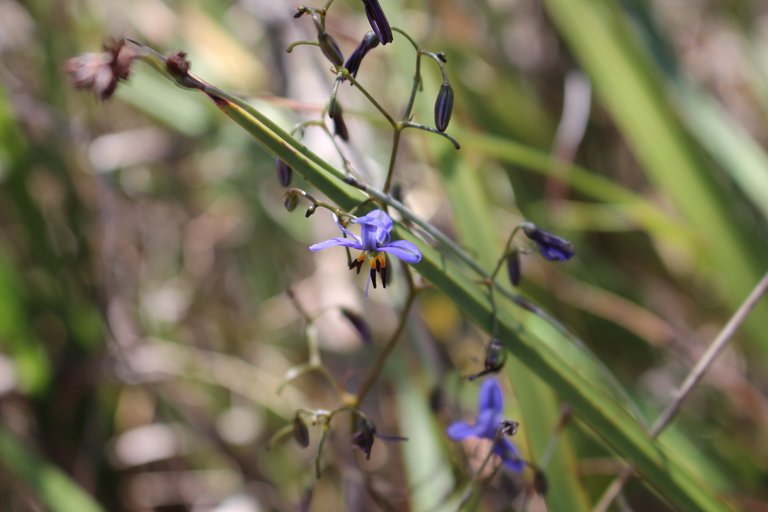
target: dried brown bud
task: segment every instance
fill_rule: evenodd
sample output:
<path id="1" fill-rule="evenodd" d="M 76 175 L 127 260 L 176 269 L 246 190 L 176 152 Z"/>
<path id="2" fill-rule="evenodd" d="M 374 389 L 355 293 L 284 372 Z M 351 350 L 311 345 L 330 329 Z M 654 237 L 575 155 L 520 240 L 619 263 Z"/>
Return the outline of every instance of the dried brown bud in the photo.
<path id="1" fill-rule="evenodd" d="M 180 50 L 167 57 L 166 62 L 166 67 L 170 74 L 175 78 L 184 77 L 189 73 L 190 63 L 187 58 L 187 52 Z"/>

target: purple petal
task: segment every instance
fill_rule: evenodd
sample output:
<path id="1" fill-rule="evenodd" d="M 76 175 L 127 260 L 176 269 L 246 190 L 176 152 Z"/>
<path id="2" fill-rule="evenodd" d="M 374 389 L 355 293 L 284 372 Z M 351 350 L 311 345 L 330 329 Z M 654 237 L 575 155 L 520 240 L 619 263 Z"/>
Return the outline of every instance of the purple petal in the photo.
<path id="1" fill-rule="evenodd" d="M 384 210 L 374 210 L 362 217 L 355 219 L 353 222 L 361 225 L 361 238 L 363 246 L 368 250 L 376 250 L 379 245 L 384 244 L 388 242 L 393 223 L 392 220 Z"/>
<path id="2" fill-rule="evenodd" d="M 378 209 L 370 212 L 364 216 L 353 220 L 354 223 L 365 225 L 371 225 L 386 231 L 390 231 L 394 223 L 387 213 L 382 210 Z"/>
<path id="3" fill-rule="evenodd" d="M 573 250 L 557 246 L 552 246 L 541 244 L 539 244 L 540 252 L 544 258 L 550 261 L 566 261 L 570 259 L 574 254 Z"/>
<path id="4" fill-rule="evenodd" d="M 501 438 L 494 445 L 493 449 L 494 453 L 500 457 L 505 467 L 516 472 L 522 472 L 525 466 L 525 463 L 521 458 L 517 448 L 509 439 Z"/>
<path id="5" fill-rule="evenodd" d="M 474 428 L 475 434 L 478 437 L 489 439 L 494 439 L 499 429 L 503 417 L 500 412 L 488 409 L 490 410 L 481 410 L 478 414 Z"/>
<path id="6" fill-rule="evenodd" d="M 475 428 L 474 426 L 462 421 L 460 421 L 450 425 L 446 430 L 447 436 L 454 440 L 459 441 L 471 437 L 477 437 L 475 432 Z"/>
<path id="7" fill-rule="evenodd" d="M 359 250 L 363 250 L 358 240 L 347 238 L 333 238 L 328 240 L 315 244 L 309 247 L 310 251 L 314 252 L 331 247 L 348 247 Z"/>
<path id="8" fill-rule="evenodd" d="M 344 227 L 344 226 L 337 215 L 333 214 L 334 221 L 342 232 L 346 234 L 348 236 L 358 241 L 360 241 L 360 237 L 359 237 Z"/>
<path id="9" fill-rule="evenodd" d="M 380 247 L 378 250 L 389 253 L 397 257 L 404 262 L 412 264 L 418 263 L 422 259 L 422 255 L 416 245 L 408 241 L 402 240 L 397 240 Z"/>
<path id="10" fill-rule="evenodd" d="M 503 396 L 501 388 L 495 379 L 487 379 L 483 384 L 479 393 L 478 402 L 479 410 L 480 414 L 484 411 L 493 411 L 498 414 L 503 413 Z"/>

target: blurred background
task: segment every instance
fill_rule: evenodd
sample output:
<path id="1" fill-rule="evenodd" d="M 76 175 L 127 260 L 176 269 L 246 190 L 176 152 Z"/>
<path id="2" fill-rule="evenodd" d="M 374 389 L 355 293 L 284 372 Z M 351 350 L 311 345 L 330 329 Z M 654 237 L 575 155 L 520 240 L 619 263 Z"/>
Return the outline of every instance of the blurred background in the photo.
<path id="1" fill-rule="evenodd" d="M 441 510 L 445 499 L 469 480 L 484 453 L 452 443 L 442 433 L 450 422 L 474 417 L 476 389 L 461 378 L 480 369 L 487 336 L 467 322 L 446 296 L 428 290 L 416 301 L 403 342 L 362 408 L 382 433 L 410 437 L 407 443 L 376 442 L 370 462 L 353 449 L 342 424 L 324 450 L 322 479 L 313 476 L 318 430 L 310 428 L 311 446 L 303 451 L 288 438 L 267 451 L 266 444 L 302 408 L 333 408 L 340 402 L 333 388 L 318 374 L 304 375 L 277 393 L 287 371 L 308 360 L 305 321 L 286 293 L 289 288 L 315 322 L 325 365 L 342 385 L 355 390 L 395 325 L 405 286 L 396 266 L 393 288 L 363 297 L 364 280 L 348 272 L 342 250 L 310 254 L 307 247 L 337 233 L 329 214 L 286 213 L 273 159 L 202 96 L 177 88 L 141 64 L 108 102 L 72 88 L 62 70 L 68 57 L 99 50 L 110 37 L 132 37 L 164 53 L 184 48 L 197 75 L 244 97 L 285 127 L 321 116 L 334 79 L 316 47 L 284 51 L 291 42 L 316 37 L 309 19 L 292 19 L 299 2 L 264 0 L 220 1 L 0 1 L 0 510 L 94 510 L 125 511 Z M 768 268 L 768 5 L 763 1 L 387 0 L 381 3 L 392 24 L 403 28 L 428 50 L 445 52 L 457 101 L 450 131 L 464 146 L 458 154 L 442 138 L 407 131 L 395 174 L 407 205 L 453 236 L 490 269 L 515 224 L 524 217 L 575 242 L 578 256 L 566 265 L 543 264 L 534 254 L 523 257 L 523 290 L 561 320 L 611 369 L 651 422 L 715 335 Z M 768 308 L 764 300 L 662 439 L 677 446 L 703 480 L 745 510 L 768 510 Z M 340 96 L 353 139 L 342 148 L 356 170 L 373 185 L 382 185 L 391 144 L 386 124 L 353 88 L 343 85 Z M 365 57 L 358 79 L 395 115 L 404 109 L 413 76 L 414 50 L 397 34 L 394 43 Z M 567 427 L 575 452 L 581 503 L 594 503 L 621 465 L 586 426 L 571 421 Z M 369 27 L 359 1 L 336 0 L 328 17 L 328 29 L 348 56 Z M 519 510 L 532 478 L 499 472 L 472 506 L 478 510 Z M 667 510 L 666 505 L 639 481 L 630 482 L 616 510 Z M 417 99 L 415 121 L 430 124 L 440 71 L 424 62 L 425 91 Z M 306 144 L 338 166 L 339 156 L 322 129 L 309 127 L 303 134 Z M 338 308 L 356 311 L 372 325 L 373 344 L 362 343 Z M 525 421 L 516 399 L 526 389 L 507 389 L 508 414 L 522 423 L 521 448 L 526 454 Z M 474 245 L 470 234 L 477 225 L 492 231 L 497 247 Z M 548 510 L 539 496 L 530 502 L 530 510 Z"/>

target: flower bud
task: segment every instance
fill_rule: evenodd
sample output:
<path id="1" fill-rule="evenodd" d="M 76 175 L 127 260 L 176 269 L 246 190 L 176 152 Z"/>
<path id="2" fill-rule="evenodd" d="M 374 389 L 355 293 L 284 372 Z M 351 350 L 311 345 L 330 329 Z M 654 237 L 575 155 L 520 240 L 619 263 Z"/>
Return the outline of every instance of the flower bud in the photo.
<path id="1" fill-rule="evenodd" d="M 370 345 L 372 341 L 372 334 L 370 328 L 361 315 L 358 314 L 346 308 L 341 308 L 340 312 L 350 323 L 357 332 L 364 343 Z"/>
<path id="2" fill-rule="evenodd" d="M 507 267 L 508 275 L 509 279 L 513 286 L 518 286 L 520 282 L 521 278 L 521 261 L 519 252 L 517 250 L 513 250 L 509 255 L 507 259 Z"/>
<path id="3" fill-rule="evenodd" d="M 345 67 L 353 77 L 356 77 L 363 59 L 368 52 L 380 44 L 378 36 L 373 32 L 367 32 L 357 47 L 344 64 Z"/>
<path id="4" fill-rule="evenodd" d="M 452 113 L 454 98 L 453 90 L 448 82 L 443 82 L 441 86 L 436 100 L 434 113 L 435 121 L 435 125 L 438 131 L 443 132 L 446 130 L 450 121 Z"/>
<path id="5" fill-rule="evenodd" d="M 480 377 L 493 373 L 499 372 L 503 367 L 506 361 L 507 353 L 505 348 L 501 342 L 496 338 L 492 338 L 486 347 L 486 350 L 484 360 L 484 369 L 477 373 L 468 376 L 468 380 L 472 381 Z"/>
<path id="6" fill-rule="evenodd" d="M 299 203 L 300 199 L 297 193 L 290 191 L 286 191 L 284 199 L 284 206 L 288 212 L 293 212 L 297 207 Z"/>
<path id="7" fill-rule="evenodd" d="M 575 253 L 573 244 L 567 240 L 552 234 L 541 229 L 531 222 L 523 222 L 522 228 L 527 237 L 536 243 L 541 254 L 546 259 L 552 261 L 566 261 L 572 258 Z"/>
<path id="8" fill-rule="evenodd" d="M 322 32 L 318 34 L 318 42 L 323 53 L 334 66 L 338 68 L 342 66 L 344 62 L 344 57 L 336 41 L 331 35 L 326 32 Z"/>
<path id="9" fill-rule="evenodd" d="M 290 185 L 292 177 L 292 171 L 291 167 L 286 164 L 282 159 L 276 158 L 276 165 L 277 177 L 281 186 L 286 187 Z"/>
<path id="10" fill-rule="evenodd" d="M 486 348 L 484 363 L 484 368 L 487 373 L 494 373 L 500 371 L 503 367 L 506 361 L 507 353 L 505 348 L 499 340 L 493 337 Z"/>
<path id="11" fill-rule="evenodd" d="M 360 429 L 353 434 L 352 440 L 352 444 L 361 450 L 366 456 L 366 460 L 370 460 L 371 449 L 375 439 L 376 429 L 375 425 L 368 419 L 362 420 Z"/>
<path id="12" fill-rule="evenodd" d="M 383 45 L 385 45 L 393 41 L 393 34 L 389 23 L 380 5 L 378 0 L 362 0 L 364 5 L 367 17 L 372 28 Z"/>
<path id="13" fill-rule="evenodd" d="M 349 134 L 348 129 L 342 115 L 343 111 L 339 102 L 338 102 L 334 96 L 329 107 L 329 117 L 333 120 L 334 126 L 334 133 L 340 137 L 343 141 L 349 141 Z"/>
<path id="14" fill-rule="evenodd" d="M 305 448 L 309 445 L 309 433 L 308 428 L 306 424 L 301 418 L 298 414 L 294 417 L 293 426 L 293 436 L 297 443 L 300 447 Z"/>

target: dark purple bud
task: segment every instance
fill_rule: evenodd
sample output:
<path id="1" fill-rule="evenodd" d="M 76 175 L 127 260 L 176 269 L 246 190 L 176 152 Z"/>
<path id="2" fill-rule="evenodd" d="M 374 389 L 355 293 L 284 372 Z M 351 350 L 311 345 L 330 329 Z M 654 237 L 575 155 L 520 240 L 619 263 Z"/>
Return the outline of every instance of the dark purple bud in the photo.
<path id="1" fill-rule="evenodd" d="M 375 425 L 368 419 L 361 420 L 361 428 L 352 435 L 352 444 L 361 450 L 366 455 L 366 459 L 369 460 L 372 447 L 375 439 L 376 429 Z"/>
<path id="2" fill-rule="evenodd" d="M 367 17 L 372 28 L 383 45 L 385 45 L 393 41 L 393 36 L 391 28 L 387 19 L 380 5 L 378 0 L 362 0 L 364 5 Z"/>
<path id="3" fill-rule="evenodd" d="M 518 286 L 520 282 L 521 278 L 521 261 L 519 252 L 517 250 L 513 250 L 509 255 L 507 259 L 507 267 L 508 275 L 509 279 L 513 286 Z"/>
<path id="4" fill-rule="evenodd" d="M 380 42 L 378 36 L 373 32 L 367 32 L 357 47 L 347 60 L 344 66 L 350 73 L 354 77 L 356 77 L 363 59 L 369 51 L 379 45 Z"/>
<path id="5" fill-rule="evenodd" d="M 311 204 L 313 205 L 310 205 L 305 213 L 305 217 L 308 218 L 314 214 L 317 208 L 317 205 L 315 204 Z"/>
<path id="6" fill-rule="evenodd" d="M 342 66 L 344 62 L 344 57 L 335 39 L 330 34 L 323 32 L 318 34 L 318 42 L 323 53 L 334 66 L 338 68 Z"/>
<path id="7" fill-rule="evenodd" d="M 301 419 L 299 415 L 297 414 L 294 419 L 293 424 L 293 436 L 297 443 L 300 447 L 305 448 L 309 445 L 309 433 L 308 428 L 305 422 Z"/>
<path id="8" fill-rule="evenodd" d="M 346 308 L 341 308 L 341 313 L 350 323 L 357 332 L 364 343 L 368 345 L 372 344 L 372 334 L 370 328 L 361 315 L 358 314 Z"/>
<path id="9" fill-rule="evenodd" d="M 334 126 L 334 133 L 340 137 L 343 141 L 349 141 L 349 131 L 343 118 L 341 105 L 334 98 L 329 107 L 329 116 L 333 120 Z"/>
<path id="10" fill-rule="evenodd" d="M 446 130 L 450 121 L 452 113 L 454 98 L 453 90 L 448 82 L 443 82 L 441 86 L 436 100 L 434 113 L 435 119 L 435 125 L 439 132 L 443 132 Z"/>
<path id="11" fill-rule="evenodd" d="M 522 228 L 527 237 L 536 243 L 542 256 L 546 259 L 552 261 L 566 261 L 572 258 L 575 254 L 573 244 L 562 238 L 547 232 L 539 228 L 535 224 L 528 222 L 522 223 Z"/>
<path id="12" fill-rule="evenodd" d="M 497 372 L 502 369 L 506 361 L 507 353 L 505 348 L 499 340 L 493 337 L 486 348 L 484 363 L 485 370 L 489 372 Z"/>
<path id="13" fill-rule="evenodd" d="M 468 377 L 470 381 L 489 374 L 499 372 L 505 365 L 507 354 L 506 350 L 502 343 L 497 338 L 492 338 L 487 345 L 484 360 L 484 369 L 481 371 Z"/>
<path id="14" fill-rule="evenodd" d="M 279 182 L 281 186 L 286 187 L 290 185 L 292 177 L 292 171 L 291 167 L 287 165 L 284 161 L 278 158 L 276 161 L 276 165 L 277 177 Z"/>

